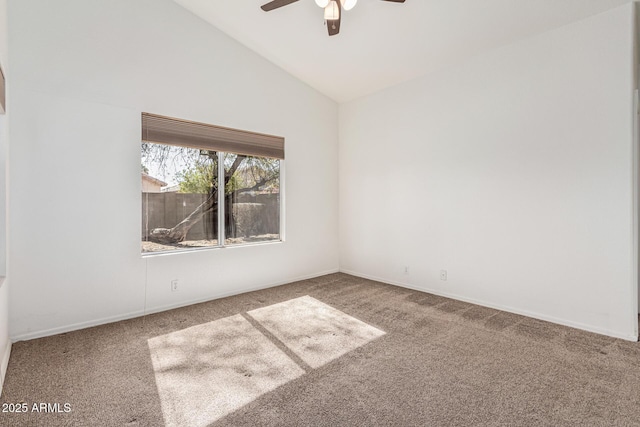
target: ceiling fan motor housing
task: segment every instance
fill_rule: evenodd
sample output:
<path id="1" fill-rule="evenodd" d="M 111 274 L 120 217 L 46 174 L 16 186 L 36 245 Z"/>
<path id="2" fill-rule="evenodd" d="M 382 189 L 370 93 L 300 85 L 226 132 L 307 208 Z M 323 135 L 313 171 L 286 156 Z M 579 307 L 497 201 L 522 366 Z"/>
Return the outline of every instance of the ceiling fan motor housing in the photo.
<path id="1" fill-rule="evenodd" d="M 341 15 L 341 9 L 350 10 L 357 4 L 357 0 L 315 0 L 315 3 L 320 7 L 324 9 L 324 20 L 331 25 L 327 25 L 329 36 L 337 35 L 340 31 Z M 296 2 L 299 0 L 273 0 L 261 6 L 262 10 L 267 11 L 267 12 Z M 404 3 L 406 0 L 381 0 L 384 1 L 398 3 Z"/>

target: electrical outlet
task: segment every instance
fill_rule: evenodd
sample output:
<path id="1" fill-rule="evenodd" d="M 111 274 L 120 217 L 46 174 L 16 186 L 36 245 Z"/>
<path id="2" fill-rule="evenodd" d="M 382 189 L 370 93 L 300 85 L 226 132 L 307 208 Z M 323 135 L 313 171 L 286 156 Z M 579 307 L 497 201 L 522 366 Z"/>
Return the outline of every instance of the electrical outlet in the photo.
<path id="1" fill-rule="evenodd" d="M 171 291 L 174 292 L 178 291 L 179 287 L 179 280 L 177 279 L 175 279 L 171 281 Z"/>
<path id="2" fill-rule="evenodd" d="M 440 273 L 440 280 L 445 281 L 447 280 L 447 271 L 445 270 L 441 270 Z"/>

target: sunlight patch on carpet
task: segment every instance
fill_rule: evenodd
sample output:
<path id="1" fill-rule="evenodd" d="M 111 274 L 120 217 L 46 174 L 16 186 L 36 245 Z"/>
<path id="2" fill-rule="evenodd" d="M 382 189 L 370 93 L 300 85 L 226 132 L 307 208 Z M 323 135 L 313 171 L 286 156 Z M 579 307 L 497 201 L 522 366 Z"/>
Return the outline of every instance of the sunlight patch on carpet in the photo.
<path id="1" fill-rule="evenodd" d="M 148 341 L 166 426 L 206 426 L 252 401 L 256 398 L 306 373 L 299 366 L 240 315 L 229 317 L 150 339 Z"/>
<path id="2" fill-rule="evenodd" d="M 309 296 L 305 296 L 248 312 L 248 314 L 262 325 L 312 368 L 317 368 L 385 334 L 386 333 L 344 313 Z"/>
<path id="3" fill-rule="evenodd" d="M 310 297 L 305 296 L 149 339 L 148 343 L 166 427 L 207 426 L 282 385 L 303 375 L 309 370 L 317 368 L 385 334 L 386 333 Z"/>

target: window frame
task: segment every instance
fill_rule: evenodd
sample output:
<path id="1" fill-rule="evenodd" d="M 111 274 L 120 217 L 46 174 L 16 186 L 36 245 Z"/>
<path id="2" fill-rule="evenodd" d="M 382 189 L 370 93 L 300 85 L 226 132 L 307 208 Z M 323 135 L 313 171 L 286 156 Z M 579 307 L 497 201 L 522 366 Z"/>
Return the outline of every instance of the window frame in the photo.
<path id="1" fill-rule="evenodd" d="M 141 249 L 141 254 L 143 258 L 231 248 L 283 243 L 285 239 L 285 205 L 285 175 L 284 138 L 270 135 L 227 128 L 147 113 L 142 113 L 142 137 L 140 144 L 144 142 L 196 149 L 215 149 L 217 156 L 218 178 L 218 188 L 224 187 L 225 166 L 224 161 L 225 154 L 242 154 L 247 155 L 247 148 L 252 151 L 251 142 L 257 143 L 254 147 L 258 152 L 271 153 L 279 153 L 274 155 L 250 155 L 254 157 L 264 157 L 277 159 L 279 167 L 278 185 L 279 191 L 278 213 L 279 217 L 279 238 L 272 240 L 227 244 L 225 218 L 227 214 L 225 200 L 225 191 L 218 191 L 217 240 L 216 245 L 145 252 Z M 201 145 L 197 144 L 188 144 L 183 141 L 172 143 L 165 139 L 161 142 L 148 137 L 148 118 L 158 118 L 170 124 L 175 123 L 188 131 L 189 123 L 199 127 L 200 137 L 202 136 L 202 129 L 211 132 L 214 139 L 218 131 L 224 132 L 224 139 L 221 143 L 227 148 L 236 136 L 241 146 L 238 152 L 230 150 L 220 150 L 216 140 L 210 140 Z M 144 194 L 141 186 L 140 193 L 141 197 L 140 202 L 142 206 Z M 165 134 L 160 138 L 166 138 Z M 142 231 L 138 234 L 142 236 Z"/>

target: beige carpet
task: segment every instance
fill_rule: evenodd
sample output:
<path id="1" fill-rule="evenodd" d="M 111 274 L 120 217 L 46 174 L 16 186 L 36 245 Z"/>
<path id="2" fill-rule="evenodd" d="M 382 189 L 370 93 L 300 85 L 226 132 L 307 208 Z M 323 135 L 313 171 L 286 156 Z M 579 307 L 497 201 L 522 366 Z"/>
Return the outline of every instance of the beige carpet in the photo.
<path id="1" fill-rule="evenodd" d="M 14 344 L 1 403 L 26 403 L 30 411 L 18 414 L 0 413 L 0 426 L 355 426 L 476 426 L 538 425 L 543 426 L 640 426 L 640 345 L 531 319 L 342 274 L 336 274 L 296 283 L 67 334 Z M 69 403 L 71 412 L 41 413 L 31 411 L 33 403 Z"/>
<path id="2" fill-rule="evenodd" d="M 159 395 L 166 427 L 194 426 L 205 427 L 282 385 L 303 375 L 311 368 L 317 368 L 383 335 L 383 332 L 309 297 L 305 296 L 269 306 L 156 337 L 148 340 Z"/>

